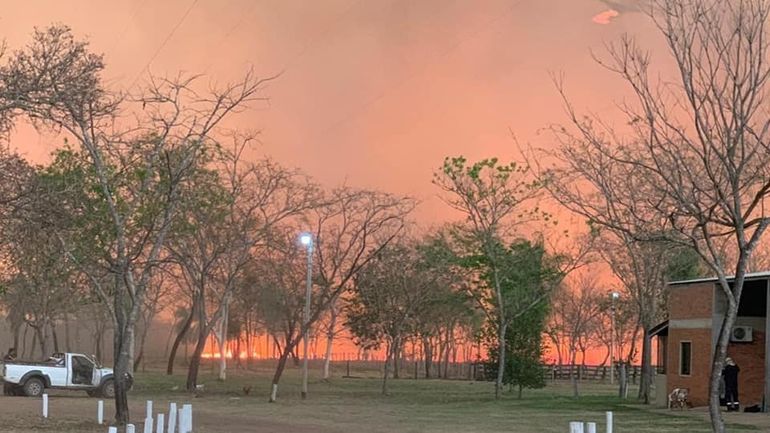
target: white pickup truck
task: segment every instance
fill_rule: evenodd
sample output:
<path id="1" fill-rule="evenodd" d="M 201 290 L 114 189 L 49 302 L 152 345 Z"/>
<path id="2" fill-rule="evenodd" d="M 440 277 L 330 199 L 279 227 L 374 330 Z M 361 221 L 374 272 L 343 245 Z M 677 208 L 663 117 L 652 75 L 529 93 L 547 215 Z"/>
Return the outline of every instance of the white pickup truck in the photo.
<path id="1" fill-rule="evenodd" d="M 56 353 L 45 362 L 5 361 L 3 369 L 3 391 L 5 395 L 24 395 L 32 397 L 37 397 L 43 394 L 46 388 L 86 391 L 89 396 L 102 396 L 106 398 L 114 398 L 115 384 L 112 369 L 104 368 L 88 356 L 74 353 Z"/>

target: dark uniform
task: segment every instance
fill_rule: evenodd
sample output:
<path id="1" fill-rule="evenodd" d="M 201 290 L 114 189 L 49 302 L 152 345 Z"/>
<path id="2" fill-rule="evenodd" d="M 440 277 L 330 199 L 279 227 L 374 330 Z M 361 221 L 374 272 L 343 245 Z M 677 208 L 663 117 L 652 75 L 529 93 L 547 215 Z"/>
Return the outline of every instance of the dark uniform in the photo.
<path id="1" fill-rule="evenodd" d="M 727 408 L 728 411 L 739 411 L 738 385 L 738 375 L 740 370 L 738 366 L 731 362 L 729 362 L 724 368 L 722 373 L 725 385 L 725 396 Z"/>

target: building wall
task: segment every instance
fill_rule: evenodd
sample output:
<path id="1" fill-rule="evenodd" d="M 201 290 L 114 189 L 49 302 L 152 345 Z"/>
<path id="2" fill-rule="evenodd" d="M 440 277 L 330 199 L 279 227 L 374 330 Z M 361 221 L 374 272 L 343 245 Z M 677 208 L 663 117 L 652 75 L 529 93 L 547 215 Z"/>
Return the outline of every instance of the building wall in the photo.
<path id="1" fill-rule="evenodd" d="M 713 314 L 714 294 L 714 282 L 703 283 L 670 287 L 668 304 L 669 308 L 669 315 L 672 320 L 705 319 L 711 319 Z"/>
<path id="2" fill-rule="evenodd" d="M 708 400 L 709 377 L 711 368 L 711 328 L 670 328 L 668 338 L 667 387 L 669 393 L 676 388 L 685 388 L 689 390 L 689 400 L 693 406 L 707 406 Z M 680 375 L 680 350 L 682 341 L 691 341 L 691 373 L 688 377 Z"/>

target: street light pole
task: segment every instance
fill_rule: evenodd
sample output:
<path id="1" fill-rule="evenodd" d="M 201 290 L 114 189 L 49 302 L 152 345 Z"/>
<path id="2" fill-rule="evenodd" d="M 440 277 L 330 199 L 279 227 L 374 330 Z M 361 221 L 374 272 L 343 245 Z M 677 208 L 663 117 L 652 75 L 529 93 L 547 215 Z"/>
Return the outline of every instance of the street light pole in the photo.
<path id="1" fill-rule="evenodd" d="M 614 384 L 614 357 L 615 335 L 615 302 L 619 295 L 617 292 L 611 292 L 611 332 L 610 355 L 610 384 Z"/>
<path id="2" fill-rule="evenodd" d="M 307 399 L 308 389 L 308 340 L 312 286 L 312 270 L 313 248 L 313 237 L 309 234 L 303 234 L 300 238 L 301 243 L 307 248 L 307 265 L 306 288 L 302 330 L 303 334 L 303 356 L 301 399 Z"/>

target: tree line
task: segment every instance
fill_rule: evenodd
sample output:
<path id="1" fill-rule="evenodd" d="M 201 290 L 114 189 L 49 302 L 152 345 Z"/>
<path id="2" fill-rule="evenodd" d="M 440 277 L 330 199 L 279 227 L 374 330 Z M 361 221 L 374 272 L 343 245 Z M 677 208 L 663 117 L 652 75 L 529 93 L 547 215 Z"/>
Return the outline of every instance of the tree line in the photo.
<path id="1" fill-rule="evenodd" d="M 5 305 L 24 305 L 24 311 L 7 310 L 14 334 L 26 323 L 46 350 L 55 323 L 77 306 L 92 305 L 110 320 L 114 331 L 117 421 L 128 421 L 127 392 L 144 335 L 137 335 L 138 323 L 151 323 L 162 298 L 174 299 L 183 316 L 175 347 L 193 330 L 197 339 L 188 374 L 187 388 L 195 389 L 200 358 L 209 335 L 215 335 L 223 353 L 229 336 L 245 329 L 269 333 L 281 351 L 270 398 L 274 400 L 281 374 L 307 328 L 323 325 L 329 349 L 341 325 L 348 328 L 362 347 L 384 347 L 388 361 L 382 388 L 408 342 L 422 342 L 424 358 L 433 348 L 431 341 L 461 338 L 484 343 L 498 398 L 506 383 L 520 388 L 538 385 L 530 372 L 541 357 L 545 337 L 575 363 L 577 355 L 606 338 L 606 298 L 591 280 L 569 276 L 592 260 L 604 262 L 617 278 L 622 301 L 620 337 L 632 355 L 641 341 L 642 381 L 639 397 L 648 402 L 652 377 L 650 329 L 665 316 L 665 286 L 671 279 L 707 273 L 716 276 L 727 305 L 712 360 L 709 403 L 713 431 L 724 432 L 718 397 L 720 377 L 747 272 L 759 262 L 756 253 L 770 221 L 763 206 L 770 187 L 766 86 L 768 82 L 766 23 L 769 9 L 765 0 L 683 2 L 658 0 L 642 6 L 662 36 L 674 69 L 664 72 L 652 67 L 652 56 L 628 35 L 609 45 L 597 62 L 626 83 L 633 98 L 617 106 L 627 121 L 619 127 L 576 108 L 562 79 L 554 78 L 568 120 L 550 128 L 553 146 L 521 149 L 520 163 L 504 163 L 495 158 L 471 162 L 462 157 L 449 157 L 433 176 L 446 204 L 463 217 L 457 223 L 416 235 L 409 221 L 414 199 L 347 187 L 324 189 L 302 174 L 268 159 L 253 161 L 243 157 L 256 135 L 225 130 L 222 123 L 264 96 L 264 85 L 275 77 L 259 78 L 252 71 L 235 83 L 203 92 L 199 76 L 151 77 L 136 95 L 110 89 L 101 78 L 104 60 L 62 25 L 35 31 L 29 46 L 0 57 L 0 131 L 7 133 L 20 121 L 67 138 L 48 165 L 34 166 L 6 149 L 0 155 L 0 211 Z M 587 222 L 583 235 L 572 238 L 569 248 L 555 248 L 556 218 L 539 203 L 550 199 Z M 301 230 L 311 233 L 315 242 L 311 313 L 308 321 L 302 319 L 304 260 L 296 238 Z M 219 376 L 226 378 L 226 357 L 222 356 Z"/>

